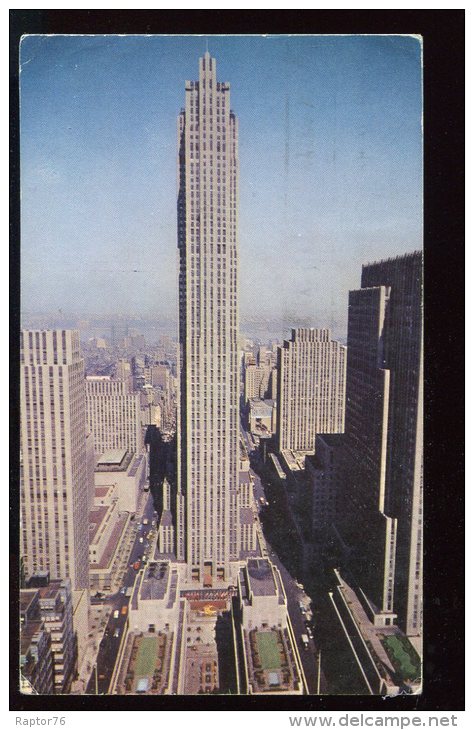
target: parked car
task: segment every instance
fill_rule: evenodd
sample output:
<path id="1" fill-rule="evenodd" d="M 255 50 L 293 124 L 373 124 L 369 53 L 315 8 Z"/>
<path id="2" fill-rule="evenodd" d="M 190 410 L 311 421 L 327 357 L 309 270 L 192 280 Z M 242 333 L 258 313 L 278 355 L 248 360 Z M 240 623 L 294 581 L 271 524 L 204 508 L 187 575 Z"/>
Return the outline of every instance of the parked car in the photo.
<path id="1" fill-rule="evenodd" d="M 128 608 L 127 605 L 123 605 L 125 606 L 122 606 L 121 613 L 122 615 L 126 615 L 127 613 Z"/>
<path id="2" fill-rule="evenodd" d="M 115 610 L 113 614 L 113 618 L 116 619 L 119 617 L 119 613 L 118 609 L 116 610 Z"/>

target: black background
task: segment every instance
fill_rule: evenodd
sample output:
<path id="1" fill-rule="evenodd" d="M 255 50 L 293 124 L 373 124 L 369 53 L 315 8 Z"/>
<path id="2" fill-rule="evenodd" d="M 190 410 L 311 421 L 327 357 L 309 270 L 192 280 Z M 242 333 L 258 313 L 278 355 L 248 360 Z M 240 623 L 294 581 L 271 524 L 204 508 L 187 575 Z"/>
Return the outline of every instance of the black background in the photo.
<path id="1" fill-rule="evenodd" d="M 23 710 L 270 710 L 305 711 L 338 710 L 380 710 L 389 711 L 430 710 L 464 710 L 464 241 L 464 10 L 295 10 L 187 10 L 183 11 L 113 10 L 10 10 L 10 292 L 10 577 L 10 709 Z M 415 33 L 423 36 L 424 78 L 424 118 L 425 384 L 425 453 L 424 664 L 424 687 L 422 696 L 401 696 L 389 699 L 373 696 L 286 696 L 278 697 L 220 696 L 192 697 L 46 696 L 21 695 L 18 690 L 18 624 L 19 506 L 19 349 L 20 307 L 19 124 L 18 91 L 19 39 L 23 33 L 113 34 L 120 33 L 151 34 L 258 34 L 262 33 L 325 34 L 362 33 L 366 34 Z"/>

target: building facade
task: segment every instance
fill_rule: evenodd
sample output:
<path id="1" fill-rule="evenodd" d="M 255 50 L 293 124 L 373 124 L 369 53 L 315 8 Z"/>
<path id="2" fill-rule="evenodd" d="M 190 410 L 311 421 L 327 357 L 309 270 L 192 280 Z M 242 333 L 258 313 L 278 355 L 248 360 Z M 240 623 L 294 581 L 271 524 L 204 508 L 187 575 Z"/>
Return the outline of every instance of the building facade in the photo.
<path id="1" fill-rule="evenodd" d="M 48 574 L 41 573 L 31 576 L 28 582 L 28 590 L 21 591 L 20 601 L 28 600 L 37 606 L 38 613 L 45 630 L 51 637 L 52 666 L 54 690 L 54 694 L 67 694 L 70 690 L 71 685 L 77 666 L 77 649 L 78 639 L 73 620 L 73 598 L 70 580 L 50 580 Z"/>
<path id="2" fill-rule="evenodd" d="M 94 448 L 97 455 L 113 449 L 126 449 L 134 453 L 140 452 L 143 447 L 143 438 L 140 409 L 140 395 L 129 391 L 129 383 L 122 380 L 113 380 L 107 376 L 87 376 L 86 381 L 86 398 L 87 422 L 94 439 Z"/>
<path id="3" fill-rule="evenodd" d="M 238 557 L 238 463 L 239 404 L 237 276 L 238 131 L 237 120 L 230 107 L 230 85 L 216 80 L 216 62 L 207 52 L 199 62 L 199 81 L 186 81 L 186 103 L 178 118 L 178 157 L 179 351 L 177 545 L 177 558 L 187 562 L 191 580 L 208 585 L 215 580 L 228 580 L 230 562 Z"/>
<path id="4" fill-rule="evenodd" d="M 342 511 L 340 516 L 341 534 L 345 543 L 353 548 L 353 572 L 371 603 L 375 620 L 384 625 L 395 619 L 408 636 L 421 635 L 422 589 L 422 560 L 423 346 L 422 297 L 422 253 L 416 253 L 364 266 L 362 272 L 361 289 L 349 293 L 346 432 L 341 457 L 340 487 Z"/>
<path id="5" fill-rule="evenodd" d="M 42 694 L 54 694 L 53 665 L 51 647 L 51 635 L 45 628 L 45 624 L 41 617 L 39 602 L 39 591 L 32 589 L 21 589 L 20 594 L 20 670 L 23 692 Z"/>
<path id="6" fill-rule="evenodd" d="M 244 394 L 245 402 L 247 403 L 252 399 L 262 399 L 262 400 L 268 396 L 270 379 L 272 374 L 272 367 L 268 365 L 260 365 L 250 364 L 245 367 L 244 384 Z"/>
<path id="7" fill-rule="evenodd" d="M 279 450 L 289 450 L 299 452 L 314 453 L 316 436 L 320 434 L 339 433 L 344 431 L 345 394 L 346 382 L 346 347 L 330 338 L 330 329 L 297 328 L 292 330 L 292 337 L 278 349 L 278 438 Z"/>
<path id="8" fill-rule="evenodd" d="M 312 538 L 317 541 L 335 521 L 338 515 L 337 466 L 337 458 L 343 437 L 342 433 L 317 436 L 314 455 L 306 457 L 305 464 L 309 487 L 311 491 L 312 519 Z"/>
<path id="9" fill-rule="evenodd" d="M 52 578 L 70 578 L 73 589 L 88 589 L 88 513 L 90 497 L 86 451 L 86 435 L 84 377 L 84 363 L 80 353 L 78 331 L 55 330 L 51 331 L 22 331 L 21 336 L 21 387 L 20 446 L 21 552 L 26 578 L 39 571 L 49 571 Z"/>

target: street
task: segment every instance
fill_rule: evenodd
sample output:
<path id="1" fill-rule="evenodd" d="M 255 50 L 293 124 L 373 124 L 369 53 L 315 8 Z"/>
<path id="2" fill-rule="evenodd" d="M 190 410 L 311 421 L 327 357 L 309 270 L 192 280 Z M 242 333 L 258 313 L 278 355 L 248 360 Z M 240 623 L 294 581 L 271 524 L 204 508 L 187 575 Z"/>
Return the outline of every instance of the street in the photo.
<path id="1" fill-rule="evenodd" d="M 96 663 L 96 670 L 94 670 L 87 686 L 86 694 L 107 694 L 109 689 L 125 627 L 128 620 L 128 607 L 131 596 L 119 590 L 117 593 L 107 596 L 104 600 L 111 610 L 108 622 L 100 645 Z M 135 538 L 122 584 L 122 588 L 129 589 L 127 593 L 131 594 L 138 571 L 131 567 L 136 561 L 140 561 L 148 544 L 147 538 L 148 532 L 153 529 L 156 541 L 156 526 L 152 527 L 152 521 L 155 517 L 153 501 L 151 491 L 147 497 L 142 517 L 138 513 L 135 519 L 136 531 Z M 148 519 L 148 525 L 144 526 L 142 523 L 144 518 Z M 114 619 L 114 614 L 118 611 L 118 617 Z M 142 536 L 144 543 L 139 543 Z M 122 613 L 125 606 L 126 610 Z"/>
<path id="2" fill-rule="evenodd" d="M 135 521 L 135 537 L 121 585 L 121 589 L 114 594 L 107 596 L 102 603 L 110 608 L 109 619 L 100 645 L 94 670 L 87 686 L 87 694 L 107 694 L 111 689 L 110 685 L 123 635 L 128 619 L 128 608 L 137 572 L 132 566 L 137 561 L 142 562 L 142 557 L 146 549 L 151 550 L 147 537 L 150 530 L 154 529 L 153 542 L 156 543 L 156 525 L 152 528 L 152 522 L 155 518 L 153 499 L 150 491 L 146 496 L 145 505 L 141 517 L 138 512 Z M 304 592 L 297 584 L 297 578 L 292 576 L 265 535 L 264 542 L 268 556 L 280 571 L 287 598 L 287 609 L 299 651 L 309 693 L 316 694 L 318 690 L 318 657 L 317 634 L 314 639 L 309 639 L 308 649 L 304 649 L 300 636 L 307 633 L 305 618 L 300 609 L 300 601 L 309 606 L 309 600 Z M 278 511 L 288 512 L 289 505 L 276 498 L 271 487 L 263 481 L 253 467 L 250 471 L 253 483 L 253 489 L 256 509 L 260 516 Z M 253 448 L 249 434 L 242 428 L 246 448 Z M 327 690 L 324 674 L 320 674 L 320 692 L 324 694 Z M 253 458 L 253 464 L 259 468 L 260 464 Z M 142 519 L 148 519 L 148 524 L 144 527 Z"/>
<path id="3" fill-rule="evenodd" d="M 309 606 L 309 600 L 302 589 L 298 587 L 296 577 L 292 576 L 273 548 L 266 535 L 265 537 L 268 556 L 280 571 L 287 598 L 287 606 L 288 612 L 298 646 L 309 693 L 314 694 L 318 693 L 318 666 L 317 625 L 313 631 L 315 638 L 309 640 L 308 649 L 304 649 L 301 640 L 301 634 L 307 634 L 307 628 L 305 624 L 305 617 L 301 612 L 299 604 L 302 602 Z M 254 486 L 254 494 L 259 513 L 263 510 L 282 510 L 286 513 L 289 508 L 288 503 L 279 504 L 271 493 L 266 494 L 265 485 L 255 470 L 251 467 L 250 471 Z M 324 694 L 327 690 L 327 684 L 323 673 L 321 671 L 319 692 Z M 261 496 L 269 504 L 268 508 L 263 508 L 260 501 Z"/>

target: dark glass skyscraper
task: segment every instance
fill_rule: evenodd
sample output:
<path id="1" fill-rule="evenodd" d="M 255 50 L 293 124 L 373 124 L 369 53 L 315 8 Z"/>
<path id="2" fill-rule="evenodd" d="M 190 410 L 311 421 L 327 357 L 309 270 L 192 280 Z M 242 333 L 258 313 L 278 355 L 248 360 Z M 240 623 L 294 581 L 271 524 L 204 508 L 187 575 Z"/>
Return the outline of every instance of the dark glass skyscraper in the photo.
<path id="1" fill-rule="evenodd" d="M 376 620 L 381 626 L 396 620 L 408 635 L 416 636 L 421 633 L 422 591 L 422 528 L 423 370 L 422 273 L 422 253 L 411 254 L 363 266 L 360 290 L 350 291 L 349 300 L 346 426 L 340 476 L 341 502 L 341 535 L 352 550 L 352 570 L 369 600 Z"/>

